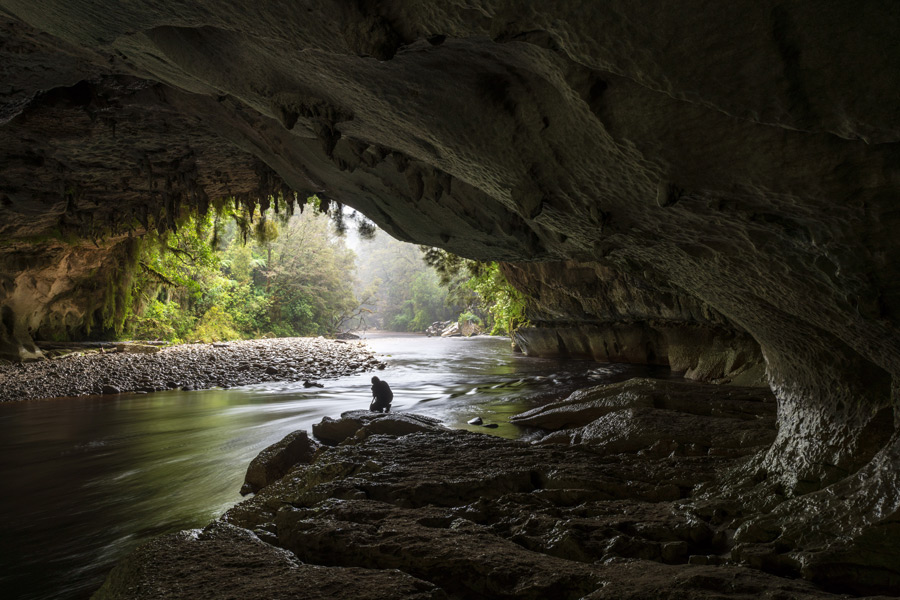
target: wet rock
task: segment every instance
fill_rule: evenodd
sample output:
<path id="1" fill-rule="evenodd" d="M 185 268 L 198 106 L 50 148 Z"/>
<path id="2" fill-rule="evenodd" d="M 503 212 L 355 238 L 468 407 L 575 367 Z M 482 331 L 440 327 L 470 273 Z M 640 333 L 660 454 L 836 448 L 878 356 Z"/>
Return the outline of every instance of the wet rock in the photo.
<path id="1" fill-rule="evenodd" d="M 266 448 L 250 463 L 245 476 L 245 483 L 241 490 L 242 495 L 248 493 L 255 492 L 285 475 L 292 466 L 301 463 L 309 463 L 320 445 L 309 437 L 306 431 L 295 431 L 276 443 Z"/>
<path id="2" fill-rule="evenodd" d="M 436 336 L 440 336 L 444 330 L 448 328 L 452 323 L 452 321 L 438 321 L 431 324 L 425 331 L 426 335 L 429 337 Z"/>
<path id="3" fill-rule="evenodd" d="M 105 395 L 110 394 L 119 394 L 121 393 L 120 389 L 114 386 L 110 385 L 103 385 L 101 389 L 101 393 Z"/>
<path id="4" fill-rule="evenodd" d="M 511 418 L 511 422 L 522 425 L 537 426 L 557 431 L 541 438 L 539 443 L 552 444 L 579 445 L 596 452 L 611 454 L 640 452 L 657 457 L 672 455 L 737 457 L 755 452 L 771 443 L 775 436 L 775 406 L 770 392 L 762 389 L 711 385 L 680 381 L 661 381 L 641 378 L 615 384 L 580 390 L 572 394 L 567 400 L 546 405 Z"/>
<path id="5" fill-rule="evenodd" d="M 434 583 L 451 594 L 465 597 L 543 599 L 550 597 L 575 600 L 599 585 L 598 573 L 584 565 L 529 551 L 510 541 L 489 535 L 487 530 L 459 519 L 444 527 L 418 523 L 423 513 L 360 501 L 350 501 L 346 503 L 326 503 L 317 511 L 291 508 L 279 511 L 277 518 L 279 545 L 292 551 L 303 561 L 315 560 L 338 565 L 364 565 L 368 568 L 395 569 Z"/>
<path id="6" fill-rule="evenodd" d="M 249 531 L 224 523 L 215 522 L 202 530 L 187 531 L 161 537 L 144 545 L 115 567 L 100 590 L 93 596 L 94 600 L 120 600 L 140 598 L 164 598 L 185 600 L 223 598 L 225 589 L 229 598 L 301 598 L 313 600 L 354 600 L 358 599 L 391 600 L 406 598 L 413 600 L 443 600 L 448 597 L 434 585 L 395 570 L 380 570 L 303 564 L 289 552 L 266 543 Z"/>
<path id="7" fill-rule="evenodd" d="M 774 434 L 774 419 L 764 391 L 715 386 L 639 380 L 573 395 L 571 416 L 559 402 L 526 418 L 546 418 L 568 443 L 529 443 L 441 427 L 435 420 L 417 415 L 352 411 L 314 425 L 314 433 L 325 445 L 308 460 L 299 460 L 224 515 L 223 522 L 256 532 L 272 546 L 284 548 L 303 563 L 402 573 L 431 584 L 450 597 L 511 598 L 663 598 L 717 600 L 764 598 L 838 598 L 796 577 L 825 562 L 820 554 L 815 563 L 778 547 L 790 534 L 776 518 L 782 506 L 767 507 L 768 516 L 744 514 L 762 510 L 738 499 L 715 497 L 725 478 L 748 468 L 754 461 L 737 456 Z M 867 563 L 882 570 L 870 573 L 873 591 L 886 590 L 889 556 L 879 562 L 868 556 Z M 244 555 L 243 542 L 231 534 L 216 551 L 224 555 Z M 252 579 L 258 576 L 237 562 L 225 578 L 241 573 Z M 304 437 L 297 432 L 272 449 L 272 454 Z M 140 581 L 143 575 L 124 572 L 121 586 Z M 837 563 L 841 556 L 833 547 L 824 553 Z M 173 587 L 174 576 L 166 571 L 160 580 Z M 177 573 L 181 566 L 163 564 L 159 568 Z M 834 567 L 829 575 L 831 582 L 843 572 Z M 738 451 L 713 453 L 712 448 Z"/>
<path id="8" fill-rule="evenodd" d="M 683 541 L 662 543 L 660 553 L 662 561 L 669 564 L 678 564 L 687 562 L 689 549 L 687 542 Z"/>
<path id="9" fill-rule="evenodd" d="M 577 390 L 564 400 L 547 404 L 511 417 L 510 422 L 520 425 L 552 430 L 584 426 L 610 413 L 629 408 L 653 408 L 691 414 L 736 418 L 749 421 L 773 418 L 776 410 L 774 395 L 767 388 L 708 385 L 693 382 L 635 378 L 627 381 Z"/>
<path id="10" fill-rule="evenodd" d="M 761 598 L 791 600 L 837 599 L 845 596 L 824 592 L 807 582 L 773 576 L 768 574 L 734 566 L 711 566 L 695 564 L 690 566 L 672 566 L 644 560 L 638 560 L 605 566 L 602 572 L 606 575 L 603 587 L 586 596 L 584 600 L 646 600 L 652 598 L 665 598 L 669 600 L 757 600 Z"/>
<path id="11" fill-rule="evenodd" d="M 774 419 L 764 422 L 749 422 L 737 419 L 705 417 L 649 408 L 630 408 L 607 414 L 582 428 L 571 432 L 570 442 L 590 448 L 595 451 L 613 454 L 655 449 L 654 455 L 663 455 L 675 452 L 685 455 L 700 456 L 711 452 L 723 455 L 730 450 L 735 457 L 758 450 L 772 442 L 775 436 Z M 565 432 L 561 432 L 544 439 L 556 443 Z"/>
<path id="12" fill-rule="evenodd" d="M 475 417 L 466 422 L 471 425 L 480 425 L 484 422 L 483 421 L 481 417 Z"/>
<path id="13" fill-rule="evenodd" d="M 350 438 L 357 438 L 375 434 L 396 435 L 405 435 L 416 432 L 441 430 L 440 421 L 430 417 L 408 413 L 377 413 L 366 410 L 344 412 L 338 420 L 327 417 L 323 418 L 321 422 L 312 426 L 312 431 L 315 438 L 327 445 L 336 445 Z"/>
<path id="14" fill-rule="evenodd" d="M 459 333 L 463 336 L 468 337 L 482 333 L 482 328 L 476 322 L 472 321 L 459 321 Z"/>
<path id="15" fill-rule="evenodd" d="M 435 584 L 452 596 L 495 598 L 614 598 L 747 599 L 763 593 L 773 598 L 837 598 L 809 584 L 724 563 L 725 543 L 709 524 L 698 519 L 684 499 L 696 485 L 713 480 L 716 470 L 735 461 L 721 456 L 651 458 L 638 453 L 607 459 L 581 447 L 533 445 L 461 431 L 423 431 L 397 437 L 355 434 L 389 417 L 358 411 L 327 425 L 334 430 L 343 421 L 342 444 L 319 451 L 309 465 L 296 465 L 289 473 L 225 514 L 225 521 L 250 529 L 265 527 L 273 544 L 290 550 L 303 562 L 381 569 L 396 569 Z M 643 435 L 629 428 L 629 435 Z"/>
<path id="16" fill-rule="evenodd" d="M 456 337 L 462 335 L 460 331 L 460 327 L 458 323 L 454 322 L 445 328 L 441 333 L 441 337 Z"/>

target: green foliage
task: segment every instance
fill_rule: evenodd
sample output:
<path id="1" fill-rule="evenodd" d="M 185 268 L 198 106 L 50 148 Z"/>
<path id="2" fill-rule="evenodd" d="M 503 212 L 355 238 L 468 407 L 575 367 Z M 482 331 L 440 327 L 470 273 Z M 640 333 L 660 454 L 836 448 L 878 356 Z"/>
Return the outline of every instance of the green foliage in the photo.
<path id="1" fill-rule="evenodd" d="M 312 212 L 307 213 L 290 221 L 282 230 L 278 241 L 269 248 L 266 268 L 263 273 L 265 287 L 271 298 L 270 316 L 273 322 L 278 322 L 282 328 L 290 328 L 296 335 L 329 334 L 341 328 L 345 319 L 358 305 L 352 289 L 354 265 L 354 256 L 341 239 L 330 231 L 327 219 Z"/>
<path id="2" fill-rule="evenodd" d="M 459 316 L 460 320 L 472 320 L 479 317 L 475 312 L 481 312 L 491 330 L 492 335 L 510 335 L 519 327 L 528 325 L 526 314 L 526 296 L 511 286 L 502 273 L 498 263 L 477 261 L 462 258 L 441 249 L 422 247 L 424 259 L 438 274 L 442 285 L 448 289 L 448 296 L 469 307 L 468 311 Z"/>
<path id="3" fill-rule="evenodd" d="M 236 330 L 236 324 L 230 315 L 221 306 L 212 306 L 200 319 L 192 336 L 199 340 L 207 343 L 217 341 L 235 339 L 242 337 L 240 333 Z"/>
<path id="4" fill-rule="evenodd" d="M 410 331 L 410 314 L 403 312 L 400 313 L 395 314 L 391 320 L 389 329 L 396 331 Z"/>
<path id="5" fill-rule="evenodd" d="M 99 327 L 139 338 L 210 341 L 267 336 L 328 335 L 347 328 L 373 326 L 402 331 L 423 331 L 434 322 L 455 317 L 487 327 L 494 334 L 509 333 L 525 323 L 525 298 L 507 283 L 497 264 L 467 260 L 435 248 L 420 248 L 391 239 L 358 213 L 346 213 L 340 203 L 313 196 L 306 203 L 313 208 L 291 216 L 292 210 L 277 212 L 277 207 L 293 208 L 280 194 L 258 204 L 261 208 L 274 207 L 259 213 L 256 204 L 239 198 L 230 203 L 218 202 L 214 213 L 179 220 L 178 227 L 147 234 L 141 243 L 135 240 L 124 247 L 120 270 L 97 277 L 97 285 L 107 285 L 104 306 L 92 307 L 92 321 Z M 348 249 L 341 234 L 354 222 L 359 235 L 360 257 Z M 356 268 L 366 276 L 364 281 L 355 280 Z"/>
<path id="6" fill-rule="evenodd" d="M 481 318 L 470 311 L 467 311 L 459 315 L 458 320 L 460 322 L 464 322 L 473 323 L 480 326 L 484 324 Z"/>
<path id="7" fill-rule="evenodd" d="M 130 334 L 137 339 L 152 339 L 176 341 L 181 341 L 188 336 L 196 322 L 196 318 L 184 312 L 178 304 L 158 300 L 154 300 L 144 307 L 141 315 L 133 315 L 130 321 Z"/>
<path id="8" fill-rule="evenodd" d="M 116 257 L 105 270 L 95 270 L 87 285 L 90 290 L 97 292 L 94 296 L 100 300 L 100 304 L 86 307 L 85 333 L 90 335 L 93 330 L 104 336 L 121 334 L 125 326 L 125 322 L 134 305 L 133 288 L 134 277 L 142 246 L 138 238 L 131 238 L 114 247 L 112 251 Z"/>
<path id="9" fill-rule="evenodd" d="M 370 311 L 364 323 L 398 331 L 423 331 L 434 322 L 452 319 L 457 314 L 459 320 L 486 326 L 494 335 L 507 334 L 528 323 L 525 314 L 525 297 L 507 282 L 497 263 L 468 260 L 437 248 L 417 247 L 394 240 L 383 233 L 379 233 L 372 242 L 362 242 L 358 264 L 364 280 L 357 285 L 357 296 L 364 299 L 364 304 Z"/>
<path id="10" fill-rule="evenodd" d="M 137 259 L 133 285 L 129 285 L 128 296 L 135 299 L 124 313 L 128 335 L 137 338 L 210 341 L 271 335 L 286 336 L 334 333 L 342 324 L 345 317 L 360 306 L 353 294 L 353 254 L 331 230 L 325 215 L 310 210 L 293 217 L 275 218 L 273 214 L 254 215 L 245 209 L 224 207 L 218 214 L 187 219 L 176 232 L 149 235 Z M 223 224 L 222 215 L 236 218 Z M 103 311 L 118 314 L 118 306 Z"/>
<path id="11" fill-rule="evenodd" d="M 520 292 L 511 286 L 501 272 L 499 266 L 496 262 L 482 263 L 482 268 L 475 270 L 475 274 L 466 282 L 466 287 L 474 292 L 480 300 L 480 305 L 491 315 L 491 335 L 511 335 L 518 328 L 529 324 L 526 315 L 526 297 Z"/>
<path id="12" fill-rule="evenodd" d="M 362 236 L 357 264 L 361 280 L 357 283 L 356 295 L 362 299 L 364 312 L 354 322 L 362 326 L 372 326 L 395 331 L 423 331 L 434 322 L 452 318 L 458 311 L 458 307 L 448 304 L 447 290 L 441 286 L 436 273 L 423 262 L 421 252 L 416 246 L 395 240 L 379 230 L 371 240 Z"/>

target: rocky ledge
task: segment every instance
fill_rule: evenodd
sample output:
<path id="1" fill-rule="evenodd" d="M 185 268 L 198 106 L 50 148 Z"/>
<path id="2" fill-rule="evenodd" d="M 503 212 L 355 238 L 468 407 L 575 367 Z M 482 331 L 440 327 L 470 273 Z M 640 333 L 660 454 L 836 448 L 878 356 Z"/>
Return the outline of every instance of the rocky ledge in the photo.
<path id="1" fill-rule="evenodd" d="M 775 437 L 775 400 L 767 390 L 641 379 L 579 391 L 566 401 L 535 409 L 514 419 L 543 431 L 530 443 L 445 428 L 431 418 L 405 414 L 346 413 L 338 420 L 326 419 L 312 430 L 317 442 L 301 431 L 263 453 L 257 461 L 278 463 L 268 472 L 258 463 L 247 472 L 258 492 L 206 528 L 158 538 L 119 563 L 94 598 L 214 598 L 222 589 L 239 598 L 441 598 L 678 599 L 837 598 L 837 582 L 804 580 L 796 573 L 767 569 L 786 548 L 755 546 L 754 561 L 735 544 L 735 534 L 755 515 L 771 511 L 780 499 L 772 497 L 767 508 L 726 498 L 722 482 L 734 480 Z M 854 590 L 892 591 L 883 583 L 898 575 L 885 568 L 876 577 L 857 579 Z"/>
<path id="2" fill-rule="evenodd" d="M 152 354 L 136 353 L 94 353 L 69 355 L 57 359 L 33 363 L 16 363 L 0 365 L 0 402 L 70 396 L 132 392 L 149 392 L 180 388 L 187 390 L 244 385 L 268 381 L 301 381 L 337 377 L 385 367 L 364 343 L 321 338 L 286 338 L 242 341 L 214 344 L 187 344 L 163 349 Z"/>

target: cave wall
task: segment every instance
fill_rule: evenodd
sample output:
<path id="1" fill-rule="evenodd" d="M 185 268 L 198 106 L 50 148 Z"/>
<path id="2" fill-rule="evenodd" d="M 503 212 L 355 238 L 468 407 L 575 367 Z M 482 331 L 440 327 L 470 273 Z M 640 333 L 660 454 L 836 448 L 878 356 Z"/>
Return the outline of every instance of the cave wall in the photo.
<path id="1" fill-rule="evenodd" d="M 83 336 L 113 331 L 115 318 L 124 314 L 122 303 L 128 300 L 122 291 L 130 285 L 132 272 L 129 267 L 135 258 L 137 239 L 125 237 L 106 241 L 102 244 L 47 242 L 0 249 L 4 271 L 0 275 L 0 297 L 4 298 L 0 312 L 0 358 L 24 360 L 38 359 L 43 355 L 32 340 L 65 340 L 73 334 Z"/>
<path id="2" fill-rule="evenodd" d="M 828 503 L 822 492 L 869 469 L 873 478 L 853 488 L 880 500 L 860 502 L 856 523 L 879 523 L 900 508 L 896 482 L 897 460 L 900 278 L 896 229 L 900 221 L 900 103 L 900 9 L 887 3 L 752 1 L 656 5 L 626 0 L 598 3 L 482 0 L 470 3 L 275 1 L 247 9 L 245 2 L 181 3 L 0 0 L 0 33 L 4 87 L 0 91 L 0 225 L 3 237 L 18 244 L 67 224 L 90 238 L 92 219 L 121 234 L 146 210 L 165 226 L 180 205 L 202 207 L 210 198 L 235 194 L 262 196 L 271 179 L 301 194 L 313 192 L 357 208 L 398 239 L 439 246 L 467 257 L 508 261 L 520 287 L 541 292 L 534 312 L 547 353 L 577 347 L 593 356 L 666 362 L 702 379 L 748 375 L 760 364 L 779 399 L 779 437 L 756 466 L 769 482 L 806 501 L 808 520 Z M 0 302 L 15 345 L 25 349 L 29 338 L 7 284 Z M 6 278 L 16 280 L 20 264 L 0 257 Z M 832 534 L 854 537 L 856 529 L 835 522 Z"/>
<path id="3" fill-rule="evenodd" d="M 711 307 L 685 294 L 662 280 L 652 281 L 644 278 L 644 274 L 627 275 L 598 262 L 501 263 L 501 268 L 508 281 L 525 294 L 527 315 L 534 326 L 519 329 L 515 334 L 517 345 L 527 355 L 585 358 L 599 361 L 663 365 L 689 379 L 746 385 L 766 385 L 764 360 L 759 346 L 752 336 Z"/>

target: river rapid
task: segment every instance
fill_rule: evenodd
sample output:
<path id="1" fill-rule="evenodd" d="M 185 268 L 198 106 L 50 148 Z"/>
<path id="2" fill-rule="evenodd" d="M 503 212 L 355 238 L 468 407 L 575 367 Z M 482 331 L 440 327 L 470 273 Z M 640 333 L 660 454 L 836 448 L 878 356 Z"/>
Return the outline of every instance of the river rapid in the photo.
<path id="1" fill-rule="evenodd" d="M 266 383 L 235 388 L 84 397 L 0 404 L 0 478 L 4 490 L 0 497 L 0 597 L 28 600 L 89 598 L 118 559 L 149 539 L 161 534 L 206 525 L 242 498 L 238 495 L 248 463 L 263 449 L 296 429 L 308 429 L 325 416 L 338 417 L 342 412 L 369 407 L 371 372 L 324 381 L 325 388 L 304 388 L 302 383 Z M 530 432 L 507 422 L 508 417 L 538 405 L 561 398 L 578 388 L 647 375 L 663 376 L 667 373 L 636 366 L 530 358 L 511 352 L 507 338 L 428 338 L 416 335 L 370 334 L 365 339 L 388 366 L 376 375 L 389 382 L 394 392 L 393 411 L 420 413 L 442 419 L 446 425 L 510 438 L 527 437 Z M 466 424 L 478 415 L 495 429 Z"/>

